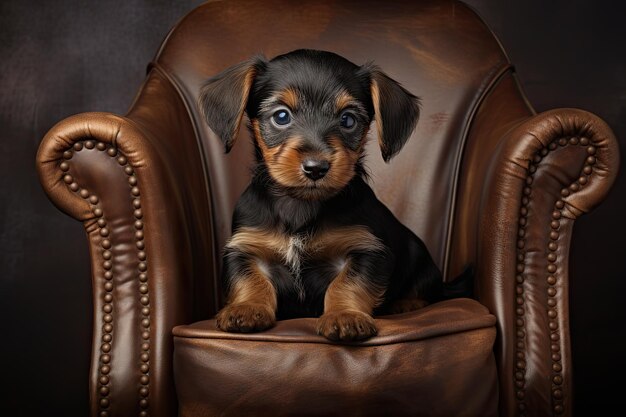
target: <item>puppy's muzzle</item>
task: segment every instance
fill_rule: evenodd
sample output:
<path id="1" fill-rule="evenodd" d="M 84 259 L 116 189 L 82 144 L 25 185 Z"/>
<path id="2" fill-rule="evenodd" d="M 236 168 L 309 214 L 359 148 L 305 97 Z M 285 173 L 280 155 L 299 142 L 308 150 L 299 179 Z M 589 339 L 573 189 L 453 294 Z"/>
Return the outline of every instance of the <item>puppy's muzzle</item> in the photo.
<path id="1" fill-rule="evenodd" d="M 315 181 L 320 179 L 324 177 L 330 169 L 330 165 L 327 160 L 313 159 L 310 158 L 303 161 L 301 165 L 302 172 L 310 179 Z"/>

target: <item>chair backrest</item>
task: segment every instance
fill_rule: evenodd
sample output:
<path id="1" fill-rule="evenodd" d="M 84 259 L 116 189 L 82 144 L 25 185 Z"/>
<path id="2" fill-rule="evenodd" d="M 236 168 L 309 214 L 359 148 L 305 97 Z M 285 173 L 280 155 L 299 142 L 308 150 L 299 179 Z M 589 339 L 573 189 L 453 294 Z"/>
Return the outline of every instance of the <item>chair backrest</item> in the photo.
<path id="1" fill-rule="evenodd" d="M 227 156 L 220 141 L 204 122 L 196 106 L 199 90 L 205 79 L 260 52 L 268 58 L 299 48 L 307 48 L 334 51 L 359 65 L 372 60 L 389 75 L 422 99 L 421 118 L 414 133 L 403 150 L 388 165 L 383 162 L 376 140 L 369 140 L 366 164 L 372 175 L 371 183 L 377 195 L 398 218 L 426 242 L 436 263 L 445 270 L 451 237 L 457 180 L 464 144 L 472 117 L 488 88 L 510 65 L 496 38 L 471 9 L 457 1 L 384 2 L 372 1 L 321 0 L 294 2 L 275 0 L 263 1 L 244 0 L 209 2 L 199 7 L 183 18 L 168 35 L 155 59 L 155 64 L 167 73 L 185 100 L 196 128 L 204 158 L 212 208 L 215 251 L 219 251 L 230 234 L 231 216 L 236 200 L 249 181 L 253 152 L 247 129 L 243 128 L 233 150 Z M 373 125 L 371 136 L 377 134 Z"/>

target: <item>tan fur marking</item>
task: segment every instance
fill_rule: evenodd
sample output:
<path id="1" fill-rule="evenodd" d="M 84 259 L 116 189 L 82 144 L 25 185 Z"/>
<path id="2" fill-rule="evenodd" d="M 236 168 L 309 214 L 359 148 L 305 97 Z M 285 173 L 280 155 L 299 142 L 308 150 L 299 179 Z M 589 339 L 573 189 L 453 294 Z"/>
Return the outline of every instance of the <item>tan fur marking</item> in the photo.
<path id="1" fill-rule="evenodd" d="M 385 246 L 364 227 L 354 226 L 322 232 L 313 240 L 313 244 L 318 246 L 318 254 L 324 255 L 330 258 L 345 257 L 345 263 L 326 291 L 324 301 L 324 313 L 319 319 L 317 325 L 317 333 L 331 340 L 360 340 L 376 335 L 377 331 L 375 323 L 371 316 L 375 308 L 381 304 L 385 291 L 384 287 L 376 286 L 370 281 L 358 276 L 351 268 L 351 260 L 346 255 L 355 250 L 382 250 Z"/>
<path id="2" fill-rule="evenodd" d="M 339 138 L 333 137 L 328 141 L 335 152 L 330 157 L 330 169 L 327 175 L 324 177 L 322 185 L 326 188 L 338 190 L 342 189 L 351 181 L 355 174 L 355 166 L 360 156 L 362 147 L 355 151 L 345 147 Z"/>
<path id="3" fill-rule="evenodd" d="M 301 171 L 301 156 L 297 149 L 300 141 L 297 139 L 289 140 L 278 146 L 271 148 L 266 145 L 261 134 L 258 120 L 253 120 L 252 123 L 255 139 L 260 149 L 267 164 L 268 169 L 272 177 L 280 184 L 287 187 L 301 187 L 306 185 L 306 181 Z"/>
<path id="4" fill-rule="evenodd" d="M 384 246 L 377 237 L 370 232 L 364 226 L 349 226 L 340 228 L 323 231 L 313 237 L 310 247 L 311 256 L 315 258 L 328 258 L 345 257 L 350 251 L 380 251 L 384 250 Z"/>
<path id="5" fill-rule="evenodd" d="M 350 276 L 350 266 L 348 262 L 327 289 L 324 302 L 324 312 L 340 311 L 344 310 L 357 311 L 371 315 L 374 309 L 381 303 L 384 289 L 373 287 L 362 282 L 358 282 Z"/>
<path id="6" fill-rule="evenodd" d="M 289 240 L 287 236 L 273 231 L 245 227 L 241 227 L 231 238 L 226 245 L 227 248 L 235 248 L 263 260 L 270 261 L 274 261 L 282 259 L 283 255 L 289 247 Z"/>
<path id="7" fill-rule="evenodd" d="M 288 106 L 292 110 L 298 109 L 298 104 L 299 98 L 297 92 L 292 88 L 288 88 L 278 93 L 276 97 L 283 103 Z"/>
<path id="8" fill-rule="evenodd" d="M 329 259 L 346 258 L 351 251 L 383 251 L 385 248 L 381 241 L 364 226 L 348 226 L 320 231 L 310 238 L 304 239 L 301 251 L 302 255 L 314 259 Z M 264 261 L 288 263 L 289 253 L 292 243 L 292 236 L 270 230 L 266 230 L 248 227 L 242 227 L 235 233 L 227 243 L 225 247 L 239 250 Z"/>
<path id="9" fill-rule="evenodd" d="M 272 284 L 261 270 L 257 262 L 252 259 L 245 274 L 238 277 L 230 291 L 226 306 L 216 314 L 216 326 L 224 331 L 235 332 L 247 332 L 264 330 L 274 325 L 276 320 L 277 298 L 276 291 Z"/>
<path id="10" fill-rule="evenodd" d="M 380 93 L 379 88 L 376 81 L 372 78 L 371 87 L 371 93 L 373 105 L 374 107 L 376 124 L 378 132 L 378 139 L 379 145 L 384 155 L 387 152 L 386 145 L 383 139 L 383 124 L 381 115 L 380 110 Z"/>
<path id="11" fill-rule="evenodd" d="M 254 80 L 256 76 L 256 70 L 253 66 L 248 69 L 247 70 L 246 74 L 242 88 L 242 98 L 239 109 L 238 118 L 232 137 L 234 141 L 237 138 L 239 130 L 244 113 L 245 108 L 247 103 L 247 97 L 248 97 Z"/>
<path id="12" fill-rule="evenodd" d="M 271 310 L 275 311 L 277 307 L 277 297 L 276 292 L 272 284 L 266 276 L 262 273 L 257 265 L 254 262 L 250 267 L 249 273 L 246 276 L 236 280 L 234 285 L 230 292 L 229 297 L 228 304 L 234 304 L 251 303 L 267 305 Z"/>
<path id="13" fill-rule="evenodd" d="M 266 161 L 271 161 L 281 147 L 270 148 L 266 145 L 264 141 L 261 133 L 258 119 L 254 119 L 251 123 L 253 128 L 254 136 L 256 142 L 261 149 L 263 156 Z"/>
<path id="14" fill-rule="evenodd" d="M 268 168 L 273 178 L 282 185 L 290 187 L 300 187 L 305 185 L 306 181 L 301 170 L 302 158 L 300 152 L 296 149 L 300 141 L 296 138 L 292 139 L 288 139 L 281 147 L 281 153 L 274 158 L 272 163 L 268 164 Z"/>
<path id="15" fill-rule="evenodd" d="M 335 100 L 335 108 L 337 113 L 338 113 L 346 107 L 357 100 L 345 90 L 338 94 Z"/>

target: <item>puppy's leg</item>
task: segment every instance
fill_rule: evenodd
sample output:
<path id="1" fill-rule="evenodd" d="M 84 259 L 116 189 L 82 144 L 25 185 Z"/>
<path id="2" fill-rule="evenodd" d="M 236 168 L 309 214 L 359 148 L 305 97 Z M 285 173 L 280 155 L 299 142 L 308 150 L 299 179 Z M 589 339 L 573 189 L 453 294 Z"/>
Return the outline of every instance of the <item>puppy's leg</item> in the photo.
<path id="1" fill-rule="evenodd" d="M 407 253 L 400 262 L 408 267 L 404 272 L 412 282 L 408 290 L 402 291 L 402 297 L 394 301 L 386 308 L 386 312 L 392 314 L 404 313 L 417 310 L 441 299 L 443 287 L 441 272 L 435 264 L 424 242 L 412 233 L 406 244 Z"/>
<path id="2" fill-rule="evenodd" d="M 233 277 L 227 304 L 216 316 L 218 327 L 224 331 L 233 332 L 256 332 L 272 327 L 275 323 L 276 319 L 277 297 L 275 288 L 268 278 L 253 261 L 247 269 L 246 273 Z"/>
<path id="3" fill-rule="evenodd" d="M 277 300 L 277 292 L 268 275 L 269 271 L 264 265 L 271 264 L 283 245 L 279 235 L 270 230 L 255 228 L 240 227 L 234 234 L 226 245 L 223 260 L 223 281 L 229 290 L 227 304 L 216 316 L 218 327 L 223 330 L 233 332 L 249 332 L 260 331 L 273 326 L 276 320 Z"/>
<path id="4" fill-rule="evenodd" d="M 327 289 L 324 302 L 324 314 L 319 318 L 317 326 L 317 333 L 331 340 L 342 340 L 346 341 L 366 339 L 377 334 L 377 330 L 372 315 L 374 308 L 380 304 L 385 288 L 373 284 L 373 281 L 367 279 L 356 271 L 347 263 Z"/>

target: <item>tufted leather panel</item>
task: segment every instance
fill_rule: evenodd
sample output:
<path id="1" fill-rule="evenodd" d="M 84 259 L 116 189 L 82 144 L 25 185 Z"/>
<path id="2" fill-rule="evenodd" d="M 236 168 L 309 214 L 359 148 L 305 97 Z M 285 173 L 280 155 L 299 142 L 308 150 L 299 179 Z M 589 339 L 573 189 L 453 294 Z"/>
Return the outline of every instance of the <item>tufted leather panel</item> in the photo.
<path id="1" fill-rule="evenodd" d="M 495 335 L 495 319 L 480 303 L 467 299 L 458 299 L 439 303 L 415 312 L 377 318 L 378 335 L 364 342 L 345 345 L 335 344 L 316 334 L 315 319 L 284 320 L 266 332 L 255 334 L 232 334 L 217 330 L 213 320 L 175 327 L 175 371 L 181 416 L 284 416 L 307 415 L 340 416 L 448 416 L 453 415 L 476 416 L 497 416 L 497 398 L 498 384 L 492 348 Z"/>

